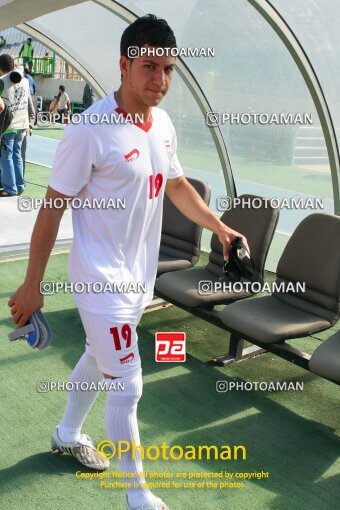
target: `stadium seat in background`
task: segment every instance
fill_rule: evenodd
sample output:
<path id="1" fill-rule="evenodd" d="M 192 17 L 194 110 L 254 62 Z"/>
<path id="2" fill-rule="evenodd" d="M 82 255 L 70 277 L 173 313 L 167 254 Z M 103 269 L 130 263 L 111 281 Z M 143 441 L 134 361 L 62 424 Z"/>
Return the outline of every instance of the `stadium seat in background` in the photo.
<path id="1" fill-rule="evenodd" d="M 189 268 L 197 263 L 200 253 L 200 248 L 202 232 L 202 228 L 185 217 L 174 205 L 165 194 L 164 198 L 162 232 L 159 257 L 158 268 L 158 275 L 168 272 L 176 271 L 185 268 Z M 192 178 L 186 178 L 199 194 L 206 204 L 209 205 L 211 192 L 208 183 Z"/>
<path id="2" fill-rule="evenodd" d="M 232 292 L 221 290 L 214 292 L 199 292 L 200 282 L 204 281 L 211 282 L 210 288 L 219 282 L 229 282 L 223 271 L 223 257 L 222 246 L 217 237 L 214 233 L 211 239 L 211 249 L 208 265 L 204 268 L 195 268 L 189 271 L 185 269 L 172 274 L 165 274 L 156 279 L 155 292 L 158 296 L 180 306 L 183 305 L 190 308 L 201 307 L 213 308 L 216 304 L 226 304 L 250 296 L 249 290 L 245 289 L 240 292 Z M 279 209 L 272 207 L 268 199 L 251 195 L 243 195 L 239 197 L 240 203 L 222 215 L 221 221 L 246 236 L 255 265 L 254 281 L 262 282 L 265 262 L 269 248 L 279 216 Z M 256 198 L 256 207 L 251 206 L 253 205 Z M 249 205 L 244 208 L 244 204 Z"/>
<path id="3" fill-rule="evenodd" d="M 340 384 L 340 330 L 321 344 L 313 353 L 309 362 L 309 368 L 314 373 Z"/>
<path id="4" fill-rule="evenodd" d="M 276 283 L 284 285 L 288 292 L 275 291 L 272 295 L 242 302 L 234 303 L 219 313 L 219 317 L 227 330 L 232 333 L 233 342 L 244 339 L 261 347 L 284 344 L 285 340 L 308 336 L 316 332 L 328 329 L 338 321 L 340 313 L 340 217 L 327 214 L 315 213 L 304 219 L 298 226 L 291 237 L 278 263 Z M 320 366 L 320 359 L 325 360 L 325 356 L 334 351 L 333 339 L 329 344 L 325 343 L 312 363 L 312 367 Z M 287 344 L 277 350 L 280 355 L 292 361 L 289 356 L 295 356 L 295 349 Z M 305 282 L 305 291 L 289 292 L 289 285 Z M 299 351 L 298 360 L 308 369 L 309 356 L 305 354 L 305 364 Z"/>

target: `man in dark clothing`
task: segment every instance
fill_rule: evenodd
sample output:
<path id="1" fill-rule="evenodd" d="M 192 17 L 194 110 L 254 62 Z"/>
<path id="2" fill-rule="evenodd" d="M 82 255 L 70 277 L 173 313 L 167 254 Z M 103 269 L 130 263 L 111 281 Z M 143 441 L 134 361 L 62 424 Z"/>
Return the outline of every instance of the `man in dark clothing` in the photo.
<path id="1" fill-rule="evenodd" d="M 85 110 L 92 105 L 95 101 L 96 100 L 95 95 L 93 92 L 93 90 L 86 82 L 83 93 L 83 102 L 84 110 Z"/>

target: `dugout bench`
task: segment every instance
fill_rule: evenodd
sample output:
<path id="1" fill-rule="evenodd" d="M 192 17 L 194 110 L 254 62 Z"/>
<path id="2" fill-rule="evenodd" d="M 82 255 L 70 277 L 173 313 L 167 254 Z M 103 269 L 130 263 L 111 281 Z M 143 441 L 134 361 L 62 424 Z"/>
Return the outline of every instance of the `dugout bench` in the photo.
<path id="1" fill-rule="evenodd" d="M 157 275 L 169 272 L 176 271 L 194 266 L 199 259 L 202 233 L 203 228 L 194 223 L 184 216 L 174 205 L 166 195 L 164 196 L 162 228 L 160 248 Z M 204 201 L 209 206 L 211 193 L 208 183 L 203 181 L 188 177 L 187 179 Z"/>
<path id="2" fill-rule="evenodd" d="M 164 273 L 156 280 L 155 295 L 229 332 L 230 338 L 227 354 L 213 360 L 220 366 L 225 366 L 268 351 L 340 385 L 340 331 L 325 341 L 310 356 L 286 343 L 288 339 L 305 337 L 330 328 L 338 322 L 340 311 L 340 218 L 333 215 L 316 213 L 304 219 L 293 233 L 279 260 L 276 273 L 276 283 L 283 285 L 282 290 L 297 282 L 305 282 L 305 292 L 275 292 L 271 295 L 253 298 L 248 291 L 238 293 L 221 291 L 214 293 L 198 294 L 198 283 L 203 280 L 215 283 L 227 278 L 222 272 L 223 258 L 222 247 L 214 233 L 211 239 L 211 248 L 208 265 L 204 268 L 183 269 L 170 274 Z M 221 220 L 230 227 L 241 232 L 247 237 L 256 269 L 254 281 L 262 282 L 265 261 L 278 219 L 278 210 L 268 206 L 265 198 L 262 207 L 256 209 L 237 207 L 223 214 Z M 228 304 L 222 311 L 215 310 L 215 305 Z M 244 348 L 244 340 L 252 343 L 250 347 Z M 243 195 L 245 199 L 253 196 Z"/>

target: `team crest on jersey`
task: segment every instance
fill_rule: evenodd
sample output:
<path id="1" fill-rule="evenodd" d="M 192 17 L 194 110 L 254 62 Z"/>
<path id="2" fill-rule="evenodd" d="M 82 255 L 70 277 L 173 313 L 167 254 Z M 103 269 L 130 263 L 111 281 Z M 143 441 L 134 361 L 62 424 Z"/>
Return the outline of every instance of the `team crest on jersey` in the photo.
<path id="1" fill-rule="evenodd" d="M 170 141 L 169 139 L 165 139 L 164 142 L 165 147 L 169 160 L 171 156 L 171 150 L 170 150 L 171 148 Z"/>
<path id="2" fill-rule="evenodd" d="M 124 155 L 126 162 L 130 162 L 136 160 L 139 156 L 139 151 L 136 149 L 131 150 L 128 154 Z"/>

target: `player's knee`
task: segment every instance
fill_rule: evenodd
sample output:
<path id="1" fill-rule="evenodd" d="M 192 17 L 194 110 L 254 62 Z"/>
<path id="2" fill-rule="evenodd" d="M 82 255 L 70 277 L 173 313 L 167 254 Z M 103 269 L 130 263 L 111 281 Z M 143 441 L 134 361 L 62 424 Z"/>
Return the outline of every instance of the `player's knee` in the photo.
<path id="1" fill-rule="evenodd" d="M 128 407 L 136 405 L 140 399 L 142 395 L 143 387 L 142 375 L 141 371 L 136 374 L 131 376 L 125 377 L 117 377 L 117 383 L 114 388 L 109 389 L 107 393 L 107 397 L 112 405 L 119 407 Z"/>

